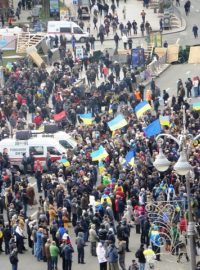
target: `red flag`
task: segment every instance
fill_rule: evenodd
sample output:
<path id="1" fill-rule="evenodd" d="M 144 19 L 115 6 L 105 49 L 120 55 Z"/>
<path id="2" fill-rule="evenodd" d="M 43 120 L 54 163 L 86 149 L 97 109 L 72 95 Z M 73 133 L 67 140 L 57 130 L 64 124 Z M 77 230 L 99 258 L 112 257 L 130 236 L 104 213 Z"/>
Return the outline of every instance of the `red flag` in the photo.
<path id="1" fill-rule="evenodd" d="M 59 113 L 54 115 L 54 119 L 56 122 L 61 121 L 64 117 L 65 119 L 66 115 L 65 111 L 63 111 Z"/>

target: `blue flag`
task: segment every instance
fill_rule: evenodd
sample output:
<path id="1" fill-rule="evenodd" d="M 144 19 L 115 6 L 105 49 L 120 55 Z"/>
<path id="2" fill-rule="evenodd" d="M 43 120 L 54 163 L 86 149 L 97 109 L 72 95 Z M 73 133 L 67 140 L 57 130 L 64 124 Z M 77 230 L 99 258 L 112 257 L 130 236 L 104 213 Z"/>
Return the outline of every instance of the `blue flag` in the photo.
<path id="1" fill-rule="evenodd" d="M 134 150 L 130 150 L 126 155 L 125 157 L 126 163 L 127 166 L 128 164 L 132 166 L 133 167 L 135 165 L 134 158 L 136 154 Z"/>
<path id="2" fill-rule="evenodd" d="M 149 138 L 160 133 L 161 131 L 161 129 L 160 120 L 158 119 L 154 121 L 149 125 L 145 128 L 144 127 L 144 132 L 147 137 Z"/>

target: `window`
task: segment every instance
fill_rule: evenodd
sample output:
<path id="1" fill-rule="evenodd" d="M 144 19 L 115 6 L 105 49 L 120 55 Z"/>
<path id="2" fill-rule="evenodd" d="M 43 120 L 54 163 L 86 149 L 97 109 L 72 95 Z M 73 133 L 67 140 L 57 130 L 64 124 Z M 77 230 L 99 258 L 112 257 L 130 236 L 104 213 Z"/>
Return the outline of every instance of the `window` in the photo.
<path id="1" fill-rule="evenodd" d="M 60 27 L 60 32 L 63 33 L 71 33 L 71 27 Z"/>
<path id="2" fill-rule="evenodd" d="M 72 149 L 72 146 L 65 140 L 59 140 L 59 143 L 66 149 Z"/>
<path id="3" fill-rule="evenodd" d="M 54 147 L 47 147 L 47 153 L 48 151 L 50 155 L 60 155 L 63 153 L 61 153 Z"/>
<path id="4" fill-rule="evenodd" d="M 44 155 L 44 147 L 42 146 L 33 146 L 29 147 L 29 154 L 33 153 L 33 155 Z"/>
<path id="5" fill-rule="evenodd" d="M 82 30 L 78 27 L 74 27 L 73 30 L 74 34 L 83 34 Z"/>

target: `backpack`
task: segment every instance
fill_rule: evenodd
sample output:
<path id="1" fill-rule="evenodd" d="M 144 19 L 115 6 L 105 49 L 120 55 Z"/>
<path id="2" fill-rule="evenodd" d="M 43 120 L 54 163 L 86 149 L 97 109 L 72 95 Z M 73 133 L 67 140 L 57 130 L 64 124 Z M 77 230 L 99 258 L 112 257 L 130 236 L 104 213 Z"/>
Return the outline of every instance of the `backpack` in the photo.
<path id="1" fill-rule="evenodd" d="M 136 250 L 135 257 L 138 258 L 139 258 L 140 254 L 140 253 L 139 249 L 137 252 Z"/>

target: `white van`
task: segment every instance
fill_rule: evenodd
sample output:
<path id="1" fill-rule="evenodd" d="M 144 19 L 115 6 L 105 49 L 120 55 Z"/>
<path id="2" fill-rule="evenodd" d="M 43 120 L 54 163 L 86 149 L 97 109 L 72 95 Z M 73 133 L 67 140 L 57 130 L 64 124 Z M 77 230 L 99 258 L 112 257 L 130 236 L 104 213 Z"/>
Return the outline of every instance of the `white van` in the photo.
<path id="1" fill-rule="evenodd" d="M 51 156 L 52 161 L 60 160 L 62 155 L 62 154 L 66 152 L 65 148 L 64 148 L 60 145 L 58 141 L 52 138 L 43 138 L 45 139 L 37 138 L 31 138 L 28 140 L 20 140 L 12 139 L 8 138 L 10 139 L 3 139 L 0 143 L 0 152 L 6 151 L 7 152 L 10 159 L 11 164 L 20 168 L 21 169 L 23 169 L 22 160 L 24 152 L 28 158 L 32 152 L 35 160 L 39 160 L 41 161 L 44 168 L 45 170 L 46 168 L 46 162 L 47 152 L 49 152 Z"/>
<path id="2" fill-rule="evenodd" d="M 79 25 L 71 21 L 49 21 L 47 27 L 47 32 L 49 36 L 58 35 L 65 35 L 67 41 L 70 41 L 73 34 L 78 42 L 85 42 L 88 37 L 89 37 L 89 33 L 82 30 Z"/>
<path id="3" fill-rule="evenodd" d="M 32 130 L 31 132 L 31 136 L 34 138 L 52 138 L 58 141 L 60 145 L 61 145 L 66 149 L 64 150 L 71 149 L 75 149 L 77 147 L 77 143 L 75 139 L 71 136 L 65 132 L 63 131 L 59 131 L 55 133 L 51 134 L 44 133 L 38 130 Z"/>

